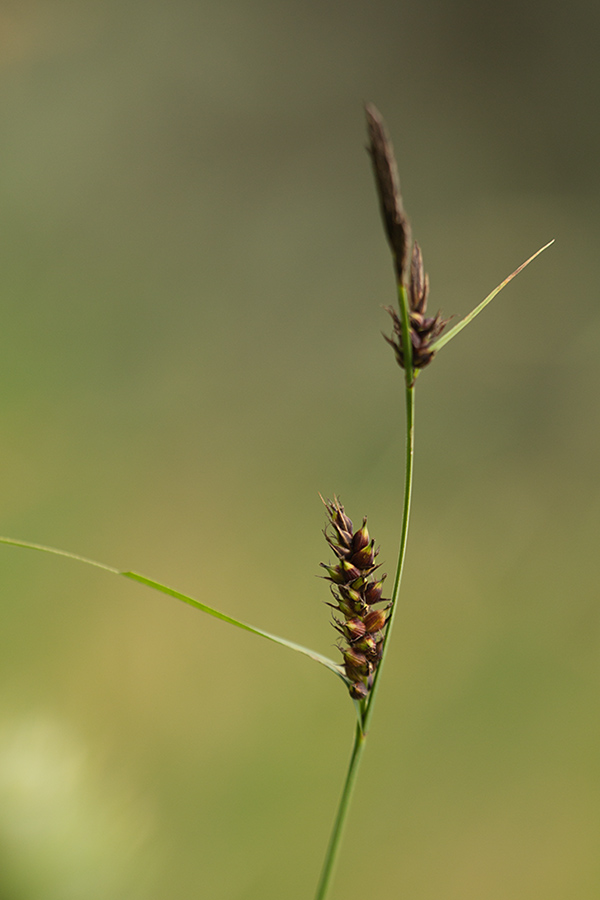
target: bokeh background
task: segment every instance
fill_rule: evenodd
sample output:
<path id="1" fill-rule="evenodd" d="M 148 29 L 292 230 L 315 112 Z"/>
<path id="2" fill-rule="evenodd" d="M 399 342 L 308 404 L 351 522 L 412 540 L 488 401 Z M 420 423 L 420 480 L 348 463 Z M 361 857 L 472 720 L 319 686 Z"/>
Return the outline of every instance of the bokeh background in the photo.
<path id="1" fill-rule="evenodd" d="M 393 356 L 381 338 L 395 290 L 365 146 L 362 102 L 373 100 L 386 117 L 398 155 L 405 200 L 432 282 L 431 306 L 460 317 L 545 241 L 557 242 L 424 372 L 418 383 L 416 495 L 402 606 L 332 897 L 373 896 L 380 900 L 596 900 L 600 889 L 600 740 L 598 638 L 599 398 L 598 329 L 600 6 L 590 0 L 504 3 L 293 0 L 5 0 L 0 9 L 1 533 L 63 548 L 165 581 L 248 621 L 331 654 L 334 641 L 317 563 L 326 556 L 318 491 L 338 494 L 356 520 L 366 513 L 389 572 L 396 557 L 402 472 L 402 390 Z M 315 888 L 351 745 L 354 712 L 338 680 L 308 660 L 234 629 L 146 588 L 73 562 L 1 546 L 0 713 L 0 897 L 4 900 L 307 900 Z"/>

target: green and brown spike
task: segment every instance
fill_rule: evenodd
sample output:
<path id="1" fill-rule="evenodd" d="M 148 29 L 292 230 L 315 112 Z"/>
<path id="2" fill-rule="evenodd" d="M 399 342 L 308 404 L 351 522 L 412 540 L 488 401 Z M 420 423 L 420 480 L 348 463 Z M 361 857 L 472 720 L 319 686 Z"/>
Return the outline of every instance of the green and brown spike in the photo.
<path id="1" fill-rule="evenodd" d="M 323 500 L 328 514 L 328 526 L 324 531 L 326 541 L 338 560 L 334 566 L 321 563 L 328 573 L 324 578 L 331 582 L 331 590 L 335 603 L 328 603 L 339 616 L 333 615 L 334 627 L 341 637 L 339 648 L 344 658 L 343 667 L 350 684 L 349 691 L 354 700 L 362 700 L 368 696 L 381 655 L 390 602 L 382 598 L 384 574 L 379 580 L 375 573 L 379 567 L 376 563 L 378 551 L 369 535 L 365 518 L 360 528 L 354 532 L 352 521 L 346 514 L 338 498 Z"/>

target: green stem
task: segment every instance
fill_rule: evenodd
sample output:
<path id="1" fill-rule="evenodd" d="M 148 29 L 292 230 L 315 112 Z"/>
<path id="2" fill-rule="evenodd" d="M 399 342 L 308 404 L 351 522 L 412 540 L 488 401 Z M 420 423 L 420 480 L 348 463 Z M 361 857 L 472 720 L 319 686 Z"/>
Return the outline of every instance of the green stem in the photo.
<path id="1" fill-rule="evenodd" d="M 332 831 L 317 891 L 314 900 L 324 900 L 327 896 L 333 875 L 346 819 L 360 762 L 366 739 L 366 735 L 357 722 L 355 733 L 354 745 L 336 817 Z"/>
<path id="2" fill-rule="evenodd" d="M 399 286 L 399 303 L 402 325 L 402 341 L 404 353 L 405 373 L 405 402 L 406 424 L 405 467 L 403 513 L 399 552 L 391 600 L 392 605 L 383 644 L 381 659 L 377 668 L 373 685 L 367 701 L 363 722 L 363 732 L 368 731 L 380 678 L 388 648 L 393 625 L 397 609 L 406 553 L 410 516 L 414 462 L 415 389 L 414 381 L 417 374 L 412 365 L 412 342 L 410 336 L 410 326 L 407 294 L 405 287 Z"/>
<path id="3" fill-rule="evenodd" d="M 357 723 L 353 748 L 349 766 L 315 898 L 315 900 L 326 900 L 331 882 L 360 762 L 365 745 L 375 697 L 388 646 L 399 595 L 407 546 L 413 479 L 415 392 L 414 381 L 416 373 L 412 364 L 412 344 L 410 338 L 410 329 L 407 294 L 404 286 L 399 286 L 399 303 L 401 315 L 405 370 L 406 400 L 406 446 L 403 515 L 398 559 L 392 595 L 392 606 L 382 649 L 382 655 L 368 700 L 363 706 L 361 722 Z"/>
<path id="4" fill-rule="evenodd" d="M 403 518 L 398 559 L 391 600 L 392 605 L 384 640 L 381 659 L 377 668 L 373 685 L 367 703 L 363 723 L 363 730 L 367 733 L 373 712 L 374 704 L 380 678 L 388 648 L 393 625 L 399 602 L 399 596 L 406 553 L 412 492 L 414 453 L 414 425 L 415 403 L 415 386 L 407 384 L 406 389 L 406 455 Z"/>

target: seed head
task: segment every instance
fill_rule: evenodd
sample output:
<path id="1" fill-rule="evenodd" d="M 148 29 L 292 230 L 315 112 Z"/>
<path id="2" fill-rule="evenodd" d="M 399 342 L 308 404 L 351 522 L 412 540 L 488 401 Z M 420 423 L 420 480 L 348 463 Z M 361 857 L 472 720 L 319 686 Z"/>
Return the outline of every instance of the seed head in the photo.
<path id="1" fill-rule="evenodd" d="M 382 645 L 390 602 L 381 598 L 384 576 L 378 579 L 375 575 L 378 551 L 369 534 L 365 518 L 360 529 L 353 533 L 351 520 L 347 517 L 338 498 L 323 500 L 328 514 L 328 525 L 324 532 L 327 543 L 337 558 L 336 565 L 321 564 L 327 573 L 324 578 L 329 581 L 334 602 L 329 604 L 343 619 L 333 616 L 333 626 L 341 637 L 339 648 L 342 653 L 344 669 L 350 683 L 349 691 L 352 697 L 359 700 L 367 697 L 373 683 L 374 675 L 381 658 Z"/>
<path id="2" fill-rule="evenodd" d="M 371 156 L 384 226 L 393 256 L 398 284 L 403 284 L 410 248 L 410 226 L 403 209 L 396 163 L 391 142 L 383 120 L 377 109 L 371 104 L 367 104 L 365 109 L 369 139 L 368 149 Z"/>
<path id="3" fill-rule="evenodd" d="M 448 322 L 438 313 L 431 318 L 425 314 L 430 281 L 424 270 L 421 250 L 416 240 L 410 253 L 410 226 L 403 209 L 393 148 L 381 116 L 373 105 L 369 104 L 365 107 L 369 139 L 369 148 L 373 162 L 376 183 L 385 229 L 392 252 L 398 285 L 404 287 L 407 263 L 410 254 L 410 276 L 408 286 L 409 330 L 412 349 L 413 369 L 421 369 L 430 362 L 434 354 L 430 347 Z M 384 336 L 387 342 L 393 347 L 398 364 L 404 369 L 405 363 L 401 318 L 394 308 L 386 307 L 393 321 L 393 333 L 391 337 Z"/>

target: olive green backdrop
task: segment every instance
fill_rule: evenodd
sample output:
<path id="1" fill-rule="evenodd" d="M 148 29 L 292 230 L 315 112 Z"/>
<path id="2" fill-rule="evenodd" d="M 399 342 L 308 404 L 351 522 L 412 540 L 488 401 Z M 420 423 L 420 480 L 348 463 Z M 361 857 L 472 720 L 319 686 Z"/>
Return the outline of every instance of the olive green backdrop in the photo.
<path id="1" fill-rule="evenodd" d="M 157 578 L 258 625 L 331 654 L 334 640 L 317 563 L 326 555 L 319 492 L 338 493 L 355 520 L 367 513 L 387 571 L 393 572 L 399 529 L 403 440 L 401 379 L 382 337 L 395 288 L 367 158 L 362 103 L 370 99 L 382 110 L 394 139 L 406 204 L 432 281 L 431 307 L 460 317 L 545 241 L 557 242 L 421 375 L 418 386 L 415 508 L 401 608 L 332 898 L 367 896 L 383 900 L 596 900 L 600 887 L 598 591 L 599 437 L 598 299 L 600 227 L 599 6 L 590 0 L 538 3 L 228 0 L 7 0 L 0 9 L 0 533 L 60 547 Z M 338 680 L 313 663 L 132 583 L 70 561 L 0 546 L 0 898 L 8 900 L 308 900 L 314 890 L 350 749 L 354 711 Z"/>

